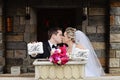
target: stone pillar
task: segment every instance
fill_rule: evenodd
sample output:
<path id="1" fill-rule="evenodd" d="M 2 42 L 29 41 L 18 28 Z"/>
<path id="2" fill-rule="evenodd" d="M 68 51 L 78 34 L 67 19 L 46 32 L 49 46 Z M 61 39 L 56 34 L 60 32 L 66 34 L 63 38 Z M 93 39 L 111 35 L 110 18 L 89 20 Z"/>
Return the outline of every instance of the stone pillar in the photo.
<path id="1" fill-rule="evenodd" d="M 120 2 L 111 2 L 111 7 L 110 11 L 111 9 L 110 14 L 110 64 L 109 62 L 110 71 L 108 72 L 113 73 L 118 73 L 116 74 L 120 73 Z"/>
<path id="2" fill-rule="evenodd" d="M 3 23 L 3 13 L 2 15 L 3 8 L 1 3 L 0 5 L 0 74 L 2 74 L 4 72 L 3 67 L 5 66 L 5 62 L 4 51 L 5 51 L 4 46 L 4 38 L 3 40 L 4 36 Z M 0 0 L 0 2 L 1 2 L 1 1 Z"/>

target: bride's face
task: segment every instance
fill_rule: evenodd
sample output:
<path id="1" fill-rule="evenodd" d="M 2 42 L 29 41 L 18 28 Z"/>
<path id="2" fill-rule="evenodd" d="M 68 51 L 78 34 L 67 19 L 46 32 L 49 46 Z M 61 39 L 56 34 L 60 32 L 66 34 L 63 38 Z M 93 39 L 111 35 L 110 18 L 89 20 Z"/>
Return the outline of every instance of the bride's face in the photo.
<path id="1" fill-rule="evenodd" d="M 65 31 L 64 33 L 63 39 L 63 43 L 68 43 L 70 41 L 70 37 L 69 39 Z"/>

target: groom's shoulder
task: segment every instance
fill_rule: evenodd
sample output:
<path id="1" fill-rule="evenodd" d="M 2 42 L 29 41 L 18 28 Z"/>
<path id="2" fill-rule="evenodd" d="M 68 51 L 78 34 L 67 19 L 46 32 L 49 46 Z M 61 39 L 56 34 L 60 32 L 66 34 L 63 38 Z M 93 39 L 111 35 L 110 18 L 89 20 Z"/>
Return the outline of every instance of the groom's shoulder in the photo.
<path id="1" fill-rule="evenodd" d="M 43 44 L 48 43 L 48 41 L 43 41 L 42 40 Z"/>
<path id="2" fill-rule="evenodd" d="M 49 42 L 47 41 L 43 41 L 43 45 L 49 45 Z"/>

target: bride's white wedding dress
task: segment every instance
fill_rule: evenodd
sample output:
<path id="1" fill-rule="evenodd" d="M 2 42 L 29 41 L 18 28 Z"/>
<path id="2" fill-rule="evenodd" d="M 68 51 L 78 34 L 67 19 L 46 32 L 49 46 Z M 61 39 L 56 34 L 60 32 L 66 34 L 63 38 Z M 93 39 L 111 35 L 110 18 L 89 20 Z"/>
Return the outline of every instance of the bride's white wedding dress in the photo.
<path id="1" fill-rule="evenodd" d="M 76 43 L 81 44 L 84 48 L 89 50 L 87 58 L 87 62 L 85 66 L 85 76 L 87 77 L 100 76 L 105 75 L 104 71 L 99 61 L 99 59 L 98 59 L 96 54 L 87 36 L 82 32 L 78 30 L 77 32 L 76 30 L 76 37 L 75 35 L 76 39 Z M 76 53 L 80 51 L 77 47 L 77 50 L 75 46 L 73 46 L 72 53 L 73 54 L 78 54 Z"/>

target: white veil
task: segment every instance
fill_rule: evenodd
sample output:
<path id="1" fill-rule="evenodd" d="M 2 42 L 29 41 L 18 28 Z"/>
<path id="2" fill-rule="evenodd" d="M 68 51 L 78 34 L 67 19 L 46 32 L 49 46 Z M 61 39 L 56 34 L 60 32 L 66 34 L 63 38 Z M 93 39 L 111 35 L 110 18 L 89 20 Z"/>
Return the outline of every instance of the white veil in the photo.
<path id="1" fill-rule="evenodd" d="M 104 71 L 100 63 L 94 50 L 90 41 L 86 35 L 82 32 L 79 30 L 78 29 L 75 33 L 75 37 L 76 43 L 77 43 L 81 44 L 84 48 L 89 49 L 90 55 L 89 53 L 88 60 L 88 61 L 86 65 L 85 66 L 85 75 L 89 77 L 90 76 L 100 76 L 105 75 Z"/>

